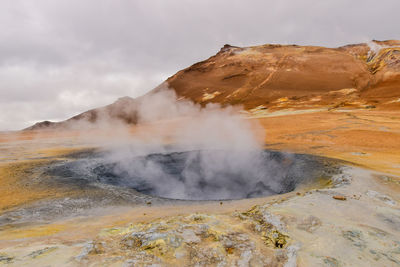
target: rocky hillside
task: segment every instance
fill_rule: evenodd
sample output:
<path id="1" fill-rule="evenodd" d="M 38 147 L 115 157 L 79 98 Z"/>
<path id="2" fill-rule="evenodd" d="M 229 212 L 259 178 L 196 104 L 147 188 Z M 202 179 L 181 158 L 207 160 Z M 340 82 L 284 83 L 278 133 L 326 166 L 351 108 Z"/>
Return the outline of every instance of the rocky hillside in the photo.
<path id="1" fill-rule="evenodd" d="M 179 98 L 191 100 L 202 105 L 210 103 L 219 103 L 223 105 L 241 105 L 251 113 L 270 111 L 289 108 L 304 109 L 326 108 L 330 109 L 345 108 L 365 108 L 400 109 L 400 41 L 394 40 L 388 41 L 373 41 L 368 44 L 357 44 L 334 48 L 311 46 L 285 45 L 276 45 L 270 44 L 243 48 L 234 46 L 226 45 L 215 55 L 206 60 L 195 64 L 179 72 L 167 79 L 166 83 L 170 89 L 174 90 Z M 141 98 L 134 99 L 125 97 L 110 105 L 82 113 L 64 122 L 56 123 L 45 121 L 28 128 L 28 130 L 53 127 L 81 121 L 95 122 L 104 117 L 121 120 L 128 123 L 137 123 L 137 103 Z M 143 97 L 153 94 L 164 87 L 158 87 Z"/>
<path id="2" fill-rule="evenodd" d="M 39 122 L 23 130 L 33 130 L 52 129 L 66 126 L 75 128 L 79 128 L 81 122 L 87 125 L 87 123 L 101 123 L 101 120 L 111 119 L 115 120 L 119 120 L 131 124 L 135 124 L 137 121 L 137 103 L 139 98 L 135 99 L 128 97 L 122 97 L 115 102 L 109 105 L 84 112 L 71 118 L 61 122 L 55 122 L 47 121 Z"/>
<path id="3" fill-rule="evenodd" d="M 167 80 L 170 87 L 176 91 L 178 95 L 192 100 L 198 103 L 218 102 L 224 104 L 241 104 L 247 109 L 259 108 L 278 109 L 291 107 L 303 109 L 324 106 L 328 106 L 334 108 L 339 106 L 368 107 L 400 107 L 400 41 L 375 41 L 370 44 L 358 44 L 335 48 L 289 45 L 267 45 L 243 48 L 226 45 L 214 56 L 179 72 Z"/>

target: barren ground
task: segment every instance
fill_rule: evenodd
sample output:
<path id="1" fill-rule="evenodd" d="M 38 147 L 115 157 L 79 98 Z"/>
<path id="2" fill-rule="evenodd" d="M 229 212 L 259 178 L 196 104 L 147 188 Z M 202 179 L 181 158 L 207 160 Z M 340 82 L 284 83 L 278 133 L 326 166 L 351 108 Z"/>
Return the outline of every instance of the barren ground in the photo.
<path id="1" fill-rule="evenodd" d="M 59 218 L 43 222 L 3 223 L 0 227 L 0 264 L 15 266 L 79 266 L 83 265 L 132 266 L 145 266 L 151 263 L 174 266 L 181 265 L 195 265 L 282 266 L 296 263 L 301 266 L 400 266 L 400 197 L 400 113 L 396 111 L 361 110 L 314 110 L 302 113 L 285 110 L 275 113 L 260 113 L 252 120 L 258 120 L 266 133 L 265 146 L 270 149 L 312 154 L 344 160 L 349 167 L 344 168 L 343 173 L 330 187 L 325 189 L 301 188 L 295 192 L 271 197 L 233 201 L 180 204 L 167 204 L 148 203 L 88 210 L 77 216 Z M 49 199 L 53 201 L 74 197 L 86 193 L 78 190 L 45 186 L 48 181 L 36 176 L 35 168 L 66 157 L 69 153 L 93 146 L 89 136 L 97 133 L 86 133 L 84 138 L 77 132 L 49 132 L 38 134 L 34 132 L 0 133 L 0 216 L 10 211 L 28 207 Z M 133 128 L 132 132 L 157 132 L 154 124 Z M 343 200 L 333 198 L 338 196 L 347 198 Z"/>

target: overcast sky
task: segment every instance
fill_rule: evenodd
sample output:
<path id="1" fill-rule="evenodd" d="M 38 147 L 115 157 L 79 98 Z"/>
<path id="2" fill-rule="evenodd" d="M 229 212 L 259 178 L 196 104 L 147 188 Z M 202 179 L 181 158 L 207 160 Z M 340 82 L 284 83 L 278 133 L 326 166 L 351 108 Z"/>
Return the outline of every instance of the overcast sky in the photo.
<path id="1" fill-rule="evenodd" d="M 349 43 L 363 42 L 373 39 L 400 39 L 400 0 L 281 0 L 277 1 L 263 0 L 196 0 L 34 0 L 0 0 L 0 130 L 20 129 L 42 120 L 63 120 L 86 110 L 111 103 L 121 96 L 135 97 L 150 90 L 179 70 L 214 54 L 226 43 L 234 45 L 245 46 L 269 43 L 322 45 L 331 47 Z"/>

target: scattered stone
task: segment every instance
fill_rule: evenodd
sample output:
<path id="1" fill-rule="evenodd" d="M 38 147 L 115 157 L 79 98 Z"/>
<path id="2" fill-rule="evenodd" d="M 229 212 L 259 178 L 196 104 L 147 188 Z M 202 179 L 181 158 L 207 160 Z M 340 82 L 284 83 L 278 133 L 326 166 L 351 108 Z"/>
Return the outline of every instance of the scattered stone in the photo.
<path id="1" fill-rule="evenodd" d="M 337 200 L 345 201 L 347 199 L 346 196 L 338 195 L 334 195 L 333 198 Z"/>

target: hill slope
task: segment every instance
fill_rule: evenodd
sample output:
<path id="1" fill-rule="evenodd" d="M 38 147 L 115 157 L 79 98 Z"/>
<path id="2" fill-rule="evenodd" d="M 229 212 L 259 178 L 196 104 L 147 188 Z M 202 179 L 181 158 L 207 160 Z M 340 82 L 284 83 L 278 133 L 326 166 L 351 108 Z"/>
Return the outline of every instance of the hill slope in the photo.
<path id="1" fill-rule="evenodd" d="M 114 103 L 104 107 L 87 111 L 63 122 L 55 123 L 46 121 L 36 124 L 26 129 L 31 130 L 56 127 L 81 121 L 96 122 L 104 116 L 129 123 L 137 123 L 137 102 L 167 87 L 174 90 L 178 98 L 185 99 L 204 105 L 211 103 L 219 103 L 223 105 L 241 105 L 247 110 L 254 113 L 258 110 L 274 110 L 290 108 L 298 109 L 325 108 L 367 108 L 400 109 L 400 41 L 394 40 L 388 41 L 374 41 L 369 44 L 357 44 L 334 48 L 311 46 L 285 45 L 274 45 L 270 44 L 244 48 L 226 45 L 215 55 L 206 60 L 195 64 L 173 75 L 161 86 L 150 92 L 146 95 L 136 99 L 128 97 L 121 98 Z"/>
<path id="2" fill-rule="evenodd" d="M 178 95 L 188 98 L 198 103 L 218 102 L 224 104 L 242 104 L 247 110 L 262 105 L 267 108 L 278 109 L 287 107 L 306 108 L 321 106 L 366 106 L 370 105 L 383 106 L 393 104 L 400 96 L 400 41 L 387 41 L 381 42 L 375 41 L 372 48 L 366 44 L 358 44 L 335 48 L 289 45 L 267 45 L 243 48 L 226 45 L 214 56 L 179 72 L 167 80 L 171 88 L 175 90 Z"/>

